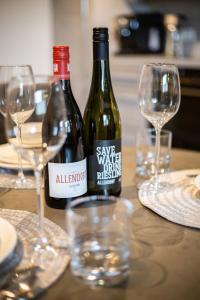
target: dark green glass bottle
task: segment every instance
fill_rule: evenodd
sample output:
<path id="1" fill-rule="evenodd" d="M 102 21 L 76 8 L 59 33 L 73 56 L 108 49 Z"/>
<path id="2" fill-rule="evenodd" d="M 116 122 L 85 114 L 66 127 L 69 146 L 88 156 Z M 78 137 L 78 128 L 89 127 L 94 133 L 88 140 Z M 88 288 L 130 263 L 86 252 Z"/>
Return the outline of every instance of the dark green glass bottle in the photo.
<path id="1" fill-rule="evenodd" d="M 120 115 L 114 95 L 112 87 L 109 64 L 109 53 L 108 28 L 93 28 L 93 70 L 92 81 L 88 100 L 84 114 L 84 128 L 86 143 L 88 186 L 88 194 L 119 195 L 121 191 L 121 128 Z"/>

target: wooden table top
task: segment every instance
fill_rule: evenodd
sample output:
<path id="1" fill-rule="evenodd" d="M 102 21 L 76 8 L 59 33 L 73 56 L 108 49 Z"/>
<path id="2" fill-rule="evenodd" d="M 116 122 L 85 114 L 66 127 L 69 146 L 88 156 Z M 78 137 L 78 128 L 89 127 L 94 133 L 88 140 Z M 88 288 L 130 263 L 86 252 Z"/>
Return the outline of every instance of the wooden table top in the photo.
<path id="1" fill-rule="evenodd" d="M 134 179 L 135 173 L 135 153 L 133 148 L 129 147 L 123 147 L 123 159 L 122 196 L 131 200 L 134 204 L 135 210 L 132 220 L 132 228 L 133 234 L 131 265 L 131 271 L 129 280 L 125 285 L 113 288 L 93 288 L 82 284 L 71 275 L 69 266 L 65 272 L 54 285 L 44 292 L 39 299 L 44 300 L 76 300 L 81 299 L 94 300 L 134 300 L 200 300 L 200 231 L 175 224 L 168 221 L 162 218 L 140 204 L 137 197 L 137 190 Z M 36 203 L 35 192 L 32 190 L 10 190 L 9 192 L 0 194 L 0 208 L 20 209 L 35 212 L 36 210 Z M 181 150 L 173 150 L 171 168 L 173 170 L 200 168 L 200 152 L 187 151 Z M 45 213 L 46 217 L 50 219 L 65 229 L 64 211 L 46 207 Z"/>

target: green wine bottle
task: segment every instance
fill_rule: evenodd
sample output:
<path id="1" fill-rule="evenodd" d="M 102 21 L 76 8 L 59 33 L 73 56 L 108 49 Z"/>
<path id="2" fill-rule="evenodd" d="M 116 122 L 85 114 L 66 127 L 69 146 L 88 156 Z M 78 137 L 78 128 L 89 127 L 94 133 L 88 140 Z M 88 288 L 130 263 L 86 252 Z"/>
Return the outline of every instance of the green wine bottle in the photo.
<path id="1" fill-rule="evenodd" d="M 109 53 L 108 28 L 93 28 L 93 70 L 92 81 L 88 100 L 84 114 L 84 128 L 86 144 L 88 183 L 88 194 L 113 195 L 119 195 L 121 191 L 121 124 L 119 111 L 115 99 L 112 87 L 109 64 Z"/>

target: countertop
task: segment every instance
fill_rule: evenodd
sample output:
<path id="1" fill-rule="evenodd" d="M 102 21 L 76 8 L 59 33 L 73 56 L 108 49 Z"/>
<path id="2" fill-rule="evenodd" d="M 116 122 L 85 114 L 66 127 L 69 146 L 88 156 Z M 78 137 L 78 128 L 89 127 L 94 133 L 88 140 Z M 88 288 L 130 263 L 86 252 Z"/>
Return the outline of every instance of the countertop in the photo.
<path id="1" fill-rule="evenodd" d="M 186 58 L 166 57 L 168 56 L 162 55 L 152 55 L 132 54 L 126 54 L 122 55 L 116 54 L 111 54 L 110 61 L 111 59 L 111 66 L 114 68 L 118 66 L 123 66 L 123 68 L 129 68 L 133 66 L 143 65 L 144 64 L 152 62 L 157 63 L 161 63 L 159 62 L 165 63 L 169 63 L 176 64 L 180 67 L 198 69 L 200 68 L 200 59 L 196 57 Z"/>

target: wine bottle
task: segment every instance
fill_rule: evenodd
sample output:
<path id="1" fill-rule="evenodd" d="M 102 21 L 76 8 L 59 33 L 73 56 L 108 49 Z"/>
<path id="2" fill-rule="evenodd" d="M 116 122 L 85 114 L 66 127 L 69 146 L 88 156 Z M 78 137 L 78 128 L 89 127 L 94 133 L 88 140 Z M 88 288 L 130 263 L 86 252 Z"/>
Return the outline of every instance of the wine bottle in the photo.
<path id="1" fill-rule="evenodd" d="M 93 73 L 89 96 L 86 106 L 83 118 L 84 122 L 87 157 L 88 187 L 88 194 L 119 195 L 121 191 L 121 128 L 120 115 L 114 95 L 111 80 L 109 64 L 109 53 L 108 28 L 93 28 Z"/>
<path id="2" fill-rule="evenodd" d="M 87 192 L 87 186 L 86 155 L 83 131 L 83 120 L 80 111 L 72 93 L 70 81 L 69 60 L 69 47 L 65 45 L 61 46 L 53 46 L 53 64 L 54 76 L 57 76 L 60 80 L 64 95 L 67 113 L 66 128 L 67 136 L 64 144 L 62 148 L 55 158 L 49 162 L 45 170 L 45 197 L 48 206 L 56 208 L 65 208 L 67 201 L 77 197 L 83 195 Z"/>

